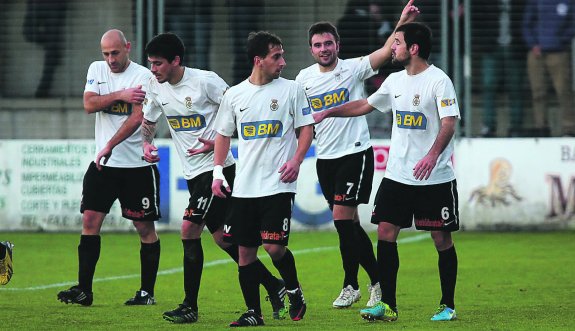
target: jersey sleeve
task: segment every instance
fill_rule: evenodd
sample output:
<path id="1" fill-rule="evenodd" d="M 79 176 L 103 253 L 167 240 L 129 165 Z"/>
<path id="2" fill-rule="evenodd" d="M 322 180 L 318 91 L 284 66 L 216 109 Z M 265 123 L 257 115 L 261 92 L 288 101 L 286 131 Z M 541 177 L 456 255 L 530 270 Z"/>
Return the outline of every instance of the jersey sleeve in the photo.
<path id="1" fill-rule="evenodd" d="M 220 77 L 214 73 L 209 75 L 204 84 L 205 93 L 208 99 L 213 103 L 219 105 L 221 102 L 224 94 L 229 87 L 227 83 Z"/>
<path id="2" fill-rule="evenodd" d="M 310 105 L 304 89 L 299 83 L 294 83 L 296 92 L 295 93 L 295 105 L 294 124 L 295 128 L 308 125 L 315 123 L 312 115 Z"/>
<path id="3" fill-rule="evenodd" d="M 367 98 L 367 102 L 372 106 L 381 112 L 386 112 L 392 110 L 392 106 L 391 91 L 390 86 L 389 79 L 386 79 L 377 91 Z"/>
<path id="4" fill-rule="evenodd" d="M 86 78 L 86 83 L 84 91 L 84 93 L 88 92 L 92 92 L 98 94 L 100 94 L 98 82 L 98 77 L 97 62 L 93 62 L 89 67 Z"/>
<path id="5" fill-rule="evenodd" d="M 216 116 L 215 125 L 215 131 L 222 135 L 227 137 L 231 137 L 236 129 L 235 116 L 232 105 L 231 100 L 232 99 L 228 93 L 222 99 L 218 112 Z"/>
<path id="6" fill-rule="evenodd" d="M 146 96 L 143 103 L 143 114 L 145 119 L 152 122 L 157 122 L 162 113 L 161 107 L 159 105 L 156 97 L 159 93 L 158 88 L 159 88 L 158 84 L 154 82 L 154 79 L 150 79 L 144 86 L 146 92 Z"/>
<path id="7" fill-rule="evenodd" d="M 352 62 L 354 66 L 354 74 L 357 79 L 362 81 L 367 79 L 373 76 L 378 73 L 378 70 L 373 70 L 370 63 L 369 56 L 365 56 L 357 58 L 347 60 Z"/>
<path id="8" fill-rule="evenodd" d="M 440 80 L 436 86 L 435 96 L 439 117 L 442 118 L 446 117 L 453 116 L 460 118 L 460 112 L 456 95 L 454 87 L 449 77 L 445 76 Z"/>

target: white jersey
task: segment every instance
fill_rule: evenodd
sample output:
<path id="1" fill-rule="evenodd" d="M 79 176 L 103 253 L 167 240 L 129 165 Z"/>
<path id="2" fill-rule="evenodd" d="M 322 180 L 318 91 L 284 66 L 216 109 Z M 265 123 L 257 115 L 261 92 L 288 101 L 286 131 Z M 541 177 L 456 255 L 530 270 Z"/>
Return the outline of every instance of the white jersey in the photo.
<path id="1" fill-rule="evenodd" d="M 138 64 L 131 61 L 125 71 L 120 73 L 114 73 L 110 71 L 109 67 L 105 61 L 95 61 L 90 66 L 88 70 L 86 83 L 84 92 L 91 92 L 101 95 L 105 95 L 128 88 L 132 88 L 140 85 L 144 86 L 149 80 L 153 76 L 148 69 Z M 132 112 L 132 104 L 123 102 L 119 102 L 107 108 L 96 113 L 95 129 L 96 149 L 96 154 L 103 149 L 108 142 L 116 133 Z M 140 127 L 132 135 L 113 148 L 113 152 L 106 165 L 112 167 L 127 168 L 149 166 L 150 164 L 140 158 L 143 154 L 142 149 Z"/>
<path id="2" fill-rule="evenodd" d="M 392 127 L 391 144 L 385 177 L 404 184 L 413 185 L 427 185 L 444 183 L 453 180 L 455 176 L 451 159 L 454 147 L 453 138 L 438 158 L 436 166 L 427 180 L 418 180 L 414 178 L 413 171 L 416 164 L 428 153 L 435 141 L 441 127 L 441 118 L 453 116 L 461 118 L 454 87 L 449 77 L 440 69 L 432 65 L 424 71 L 416 75 L 408 75 L 406 70 L 391 74 L 376 92 L 367 99 L 368 103 L 382 112 L 392 110 L 395 119 Z"/>
<path id="3" fill-rule="evenodd" d="M 215 139 L 214 125 L 216 114 L 223 96 L 228 87 L 224 80 L 214 72 L 195 69 L 185 67 L 181 81 L 173 85 L 168 82 L 160 84 L 154 77 L 150 81 L 144 105 L 144 118 L 155 123 L 163 112 L 165 116 L 181 162 L 185 178 L 189 180 L 204 172 L 213 170 L 213 152 L 190 156 L 187 149 L 198 149 L 203 145 L 197 138 Z M 233 155 L 229 151 L 224 166 L 234 165 Z"/>
<path id="4" fill-rule="evenodd" d="M 339 58 L 333 71 L 321 72 L 318 63 L 300 71 L 295 80 L 304 86 L 314 112 L 323 111 L 338 106 L 347 102 L 365 98 L 364 81 L 378 72 L 372 69 L 368 56 L 364 57 L 343 60 Z M 368 126 L 365 116 L 357 117 L 330 117 L 315 125 L 317 158 L 322 159 L 333 159 L 366 150 L 371 146 Z"/>
<path id="5" fill-rule="evenodd" d="M 285 192 L 296 192 L 296 183 L 284 183 L 280 181 L 279 168 L 293 157 L 297 148 L 297 139 L 295 133 L 295 128 L 313 124 L 314 122 L 303 87 L 294 81 L 278 78 L 263 86 L 254 85 L 246 80 L 228 90 L 223 99 L 216 120 L 216 131 L 224 136 L 231 137 L 236 129 L 238 133 L 238 162 L 236 176 L 232 196 L 237 197 L 263 197 Z"/>

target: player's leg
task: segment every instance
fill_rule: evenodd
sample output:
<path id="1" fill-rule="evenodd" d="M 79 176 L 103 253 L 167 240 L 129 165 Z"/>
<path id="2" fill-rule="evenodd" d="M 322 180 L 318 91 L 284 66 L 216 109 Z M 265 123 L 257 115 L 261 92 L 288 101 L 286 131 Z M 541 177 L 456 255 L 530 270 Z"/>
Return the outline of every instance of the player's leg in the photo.
<path id="1" fill-rule="evenodd" d="M 247 311 L 243 314 L 235 321 L 230 324 L 230 326 L 249 326 L 264 325 L 263 321 L 260 300 L 259 289 L 259 285 L 261 281 L 261 262 L 257 257 L 257 253 L 258 249 L 261 244 L 260 227 L 260 217 L 259 207 L 257 201 L 260 198 L 236 198 L 232 197 L 230 209 L 226 222 L 225 229 L 226 240 L 232 240 L 232 242 L 238 245 L 239 258 L 238 263 L 238 275 L 239 281 Z"/>
<path id="2" fill-rule="evenodd" d="M 306 311 L 306 304 L 298 277 L 296 265 L 294 257 L 291 251 L 287 248 L 291 224 L 291 217 L 293 202 L 295 194 L 291 193 L 280 193 L 260 199 L 262 214 L 261 237 L 265 249 L 270 256 L 274 265 L 285 282 L 285 286 L 290 303 L 289 311 L 291 319 L 295 321 L 301 320 L 304 316 Z"/>
<path id="3" fill-rule="evenodd" d="M 431 319 L 435 321 L 443 321 L 456 319 L 454 298 L 458 265 L 458 261 L 455 247 L 450 233 L 459 229 L 458 197 L 456 181 L 453 181 L 441 184 L 425 186 L 420 188 L 421 192 L 418 196 L 417 200 L 418 209 L 414 216 L 416 228 L 431 231 L 431 236 L 438 254 L 438 264 L 442 296 L 437 311 Z"/>
<path id="4" fill-rule="evenodd" d="M 188 190 L 190 194 L 189 203 L 185 211 L 181 228 L 181 237 L 183 248 L 183 265 L 184 287 L 185 297 L 183 301 L 176 309 L 164 312 L 162 317 L 166 320 L 176 323 L 195 323 L 198 319 L 198 297 L 203 269 L 204 255 L 201 240 L 201 235 L 206 223 L 213 219 L 215 215 L 212 211 L 216 211 L 221 208 L 223 208 L 221 199 L 214 197 L 211 191 L 212 172 L 205 172 L 187 181 Z M 207 227 L 212 232 L 210 226 Z"/>
<path id="5" fill-rule="evenodd" d="M 381 300 L 381 287 L 380 289 L 377 261 L 374 251 L 372 242 L 360 222 L 357 210 L 354 219 L 356 244 L 357 242 L 359 253 L 359 264 L 366 272 L 370 278 L 370 282 L 368 285 L 369 300 L 366 304 L 367 307 L 371 307 Z"/>
<path id="6" fill-rule="evenodd" d="M 357 206 L 362 203 L 368 203 L 370 195 L 374 169 L 373 150 L 370 148 L 364 151 L 348 155 L 332 160 L 318 160 L 318 177 L 328 201 L 332 206 L 334 224 L 337 230 L 340 246 L 340 250 L 344 272 L 344 281 L 340 294 L 332 304 L 337 308 L 347 308 L 359 300 L 361 296 L 358 281 L 358 272 L 360 261 L 364 262 L 366 270 L 371 271 L 370 276 L 373 281 L 371 285 L 377 284 L 376 262 L 371 242 L 361 226 L 357 212 Z"/>
<path id="7" fill-rule="evenodd" d="M 195 323 L 198 319 L 198 303 L 197 301 L 203 269 L 204 256 L 201 241 L 201 235 L 205 224 L 198 218 L 199 224 L 193 221 L 189 216 L 193 213 L 194 209 L 189 206 L 187 207 L 181 229 L 181 237 L 183 248 L 183 272 L 185 297 L 183 301 L 177 308 L 163 313 L 163 318 L 168 321 L 175 323 Z"/>
<path id="8" fill-rule="evenodd" d="M 413 215 L 413 211 L 411 210 L 409 197 L 411 193 L 409 186 L 392 181 L 384 177 L 381 183 L 376 198 L 371 222 L 378 225 L 378 235 L 377 256 L 379 279 L 379 283 L 381 287 L 382 297 L 381 301 L 371 308 L 362 309 L 360 313 L 363 318 L 369 320 L 375 320 L 394 321 L 398 318 L 396 298 L 397 276 L 399 268 L 399 257 L 397 247 L 397 238 L 401 228 L 410 227 L 412 222 Z"/>
<path id="9" fill-rule="evenodd" d="M 155 304 L 154 291 L 159 265 L 161 247 L 159 238 L 156 232 L 154 222 L 161 217 L 159 207 L 160 203 L 159 198 L 159 172 L 155 165 L 143 167 L 122 170 L 124 180 L 119 198 L 122 210 L 122 216 L 133 221 L 133 224 L 139 234 L 141 246 L 140 251 L 141 275 L 141 286 L 133 298 L 128 299 L 125 303 L 127 305 L 150 305 Z"/>
<path id="10" fill-rule="evenodd" d="M 259 259 L 253 263 L 260 264 L 259 271 L 260 269 L 260 280 L 267 292 L 266 301 L 269 301 L 272 307 L 273 315 L 273 319 L 284 319 L 287 314 L 287 310 L 284 303 L 284 299 L 286 295 L 286 290 L 284 281 L 275 277 L 263 263 Z M 224 236 L 223 225 L 214 232 L 212 234 L 214 240 L 218 246 L 232 257 L 236 263 L 239 261 L 238 252 L 238 245 L 230 243 L 224 240 Z"/>
<path id="11" fill-rule="evenodd" d="M 67 290 L 59 292 L 57 296 L 59 300 L 65 303 L 77 303 L 86 306 L 91 305 L 93 301 L 92 284 L 96 266 L 100 256 L 101 244 L 100 230 L 103 223 L 104 219 L 118 195 L 118 189 L 115 178 L 116 174 L 115 169 L 107 167 L 103 167 L 102 171 L 98 171 L 93 161 L 89 166 L 85 174 L 83 181 L 81 208 L 83 226 L 79 245 L 77 249 L 79 265 L 78 270 L 78 285 L 73 286 Z"/>

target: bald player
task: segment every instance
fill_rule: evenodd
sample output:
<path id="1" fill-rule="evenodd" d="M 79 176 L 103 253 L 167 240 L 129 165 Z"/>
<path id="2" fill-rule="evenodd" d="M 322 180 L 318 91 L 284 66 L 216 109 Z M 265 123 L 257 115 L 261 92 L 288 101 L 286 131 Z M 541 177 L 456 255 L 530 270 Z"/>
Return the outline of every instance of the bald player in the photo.
<path id="1" fill-rule="evenodd" d="M 94 162 L 91 162 L 84 176 L 81 206 L 83 227 L 78 250 L 79 267 L 78 276 L 78 284 L 58 293 L 58 299 L 66 304 L 74 303 L 89 307 L 93 301 L 92 282 L 101 247 L 100 229 L 116 198 L 120 201 L 123 218 L 131 220 L 140 237 L 141 286 L 134 297 L 125 302 L 126 305 L 147 305 L 154 304 L 154 290 L 160 255 L 160 242 L 153 222 L 160 218 L 159 205 L 159 173 L 155 164 L 151 165 L 142 159 L 140 124 L 143 118 L 142 103 L 146 94 L 142 87 L 153 76 L 148 69 L 129 60 L 131 45 L 120 30 L 113 29 L 106 32 L 101 39 L 101 51 L 104 61 L 96 61 L 91 64 L 88 70 L 83 100 L 85 112 L 96 116 L 95 133 L 97 154 Z"/>

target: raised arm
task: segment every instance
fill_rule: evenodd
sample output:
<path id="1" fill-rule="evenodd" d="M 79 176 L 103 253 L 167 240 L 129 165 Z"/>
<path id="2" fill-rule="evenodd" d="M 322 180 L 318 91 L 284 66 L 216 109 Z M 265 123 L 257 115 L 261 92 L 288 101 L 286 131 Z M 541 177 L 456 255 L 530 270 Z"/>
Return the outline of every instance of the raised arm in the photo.
<path id="1" fill-rule="evenodd" d="M 441 128 L 431 148 L 425 157 L 420 160 L 414 167 L 413 172 L 414 177 L 419 180 L 428 179 L 432 171 L 435 167 L 437 163 L 437 160 L 453 137 L 455 130 L 455 126 L 457 118 L 454 116 L 449 116 L 441 119 Z"/>
<path id="2" fill-rule="evenodd" d="M 136 87 L 114 92 L 109 94 L 101 95 L 94 92 L 85 92 L 83 98 L 84 109 L 88 114 L 101 111 L 109 107 L 118 102 L 124 102 L 132 104 L 141 104 L 144 100 L 146 94 L 141 85 L 136 86 Z"/>
<path id="3" fill-rule="evenodd" d="M 359 100 L 351 101 L 339 106 L 326 110 L 319 112 L 313 113 L 313 116 L 316 123 L 320 123 L 322 121 L 326 118 L 331 117 L 355 117 L 367 114 L 376 109 L 368 103 L 366 99 L 361 99 Z"/>
<path id="4" fill-rule="evenodd" d="M 388 38 L 383 46 L 369 55 L 370 64 L 373 70 L 377 70 L 387 63 L 391 58 L 391 46 L 393 43 L 395 37 L 395 33 L 393 31 Z M 401 14 L 400 18 L 396 26 L 396 28 L 401 25 L 414 21 L 419 14 L 419 9 L 413 5 L 414 0 L 410 0 L 406 5 L 403 10 Z"/>

